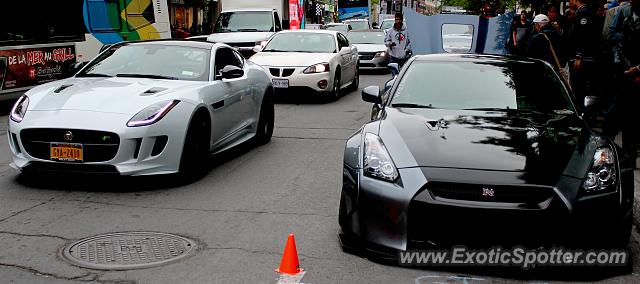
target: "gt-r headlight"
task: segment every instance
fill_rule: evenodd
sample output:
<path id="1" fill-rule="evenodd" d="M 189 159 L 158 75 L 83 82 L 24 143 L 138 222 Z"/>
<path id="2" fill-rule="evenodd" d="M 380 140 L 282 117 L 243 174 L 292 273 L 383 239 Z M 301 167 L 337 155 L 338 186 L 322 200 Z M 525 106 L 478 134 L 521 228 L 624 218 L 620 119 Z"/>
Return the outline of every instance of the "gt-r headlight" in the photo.
<path id="1" fill-rule="evenodd" d="M 594 155 L 591 169 L 589 171 L 586 176 L 582 186 L 585 191 L 590 194 L 597 193 L 611 192 L 616 190 L 617 170 L 617 165 L 614 150 L 609 146 L 605 146 L 597 149 Z"/>
<path id="2" fill-rule="evenodd" d="M 319 63 L 321 64 L 317 64 L 310 66 L 303 71 L 304 74 L 308 74 L 321 73 L 328 72 L 330 71 L 330 67 L 329 63 Z"/>
<path id="3" fill-rule="evenodd" d="M 393 182 L 398 178 L 399 174 L 387 150 L 379 136 L 371 133 L 366 133 L 364 139 L 364 175 L 367 176 Z"/>
<path id="4" fill-rule="evenodd" d="M 29 102 L 29 98 L 26 95 L 22 95 L 14 105 L 10 113 L 10 117 L 13 121 L 18 123 L 22 121 L 26 113 L 28 106 Z"/>
<path id="5" fill-rule="evenodd" d="M 380 57 L 384 57 L 386 56 L 386 52 L 383 51 L 381 52 L 376 53 L 375 57 L 374 55 L 375 58 Z"/>
<path id="6" fill-rule="evenodd" d="M 148 107 L 139 112 L 128 121 L 127 126 L 132 127 L 136 127 L 150 125 L 155 123 L 162 119 L 166 114 L 180 102 L 179 100 L 172 100 L 168 101 L 159 102 Z"/>

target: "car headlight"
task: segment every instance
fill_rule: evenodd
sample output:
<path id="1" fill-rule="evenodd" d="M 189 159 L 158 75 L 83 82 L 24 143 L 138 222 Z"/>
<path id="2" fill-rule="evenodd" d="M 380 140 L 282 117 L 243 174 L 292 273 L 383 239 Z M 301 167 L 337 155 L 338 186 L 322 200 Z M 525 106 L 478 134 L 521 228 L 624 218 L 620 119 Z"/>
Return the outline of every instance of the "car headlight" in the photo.
<path id="1" fill-rule="evenodd" d="M 317 64 L 310 66 L 303 71 L 304 75 L 305 74 L 322 73 L 331 71 L 330 70 L 330 66 L 329 63 L 319 63 L 321 64 Z"/>
<path id="2" fill-rule="evenodd" d="M 366 133 L 364 139 L 364 175 L 370 177 L 377 178 L 392 182 L 398 178 L 399 174 L 387 150 L 379 136 L 371 133 Z"/>
<path id="3" fill-rule="evenodd" d="M 14 105 L 11 110 L 10 115 L 11 120 L 18 123 L 22 121 L 26 113 L 28 106 L 29 102 L 29 98 L 25 95 L 22 95 Z"/>
<path id="4" fill-rule="evenodd" d="M 378 57 L 384 57 L 386 56 L 386 52 L 383 51 L 381 52 L 376 53 L 375 57 L 377 58 Z"/>
<path id="5" fill-rule="evenodd" d="M 148 107 L 139 112 L 134 116 L 127 122 L 127 126 L 132 127 L 136 127 L 150 125 L 155 123 L 160 120 L 173 108 L 181 101 L 177 100 L 171 100 L 167 101 L 159 102 Z"/>
<path id="6" fill-rule="evenodd" d="M 616 190 L 616 186 L 617 172 L 616 168 L 617 166 L 614 152 L 610 146 L 606 146 L 597 149 L 594 155 L 592 165 L 583 182 L 582 186 L 586 193 L 598 193 L 611 192 Z"/>

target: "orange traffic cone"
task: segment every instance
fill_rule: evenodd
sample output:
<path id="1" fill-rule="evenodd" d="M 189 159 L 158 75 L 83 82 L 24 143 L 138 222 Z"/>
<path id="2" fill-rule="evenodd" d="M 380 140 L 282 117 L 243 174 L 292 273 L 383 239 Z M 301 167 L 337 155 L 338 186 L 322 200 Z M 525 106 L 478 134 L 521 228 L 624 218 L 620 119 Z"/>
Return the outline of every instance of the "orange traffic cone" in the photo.
<path id="1" fill-rule="evenodd" d="M 281 262 L 280 266 L 275 271 L 282 274 L 295 275 L 299 273 L 305 271 L 299 267 L 299 263 L 297 251 L 295 243 L 294 233 L 290 233 L 288 237 Z"/>

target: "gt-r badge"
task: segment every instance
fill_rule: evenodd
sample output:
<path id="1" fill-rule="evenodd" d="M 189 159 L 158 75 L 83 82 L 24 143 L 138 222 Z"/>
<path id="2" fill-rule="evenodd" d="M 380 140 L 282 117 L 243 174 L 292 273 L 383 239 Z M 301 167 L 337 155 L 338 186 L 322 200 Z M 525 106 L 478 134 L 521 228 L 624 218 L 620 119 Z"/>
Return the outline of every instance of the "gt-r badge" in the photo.
<path id="1" fill-rule="evenodd" d="M 486 197 L 494 197 L 495 191 L 494 193 L 494 189 L 488 188 L 483 188 L 482 191 L 482 195 Z"/>

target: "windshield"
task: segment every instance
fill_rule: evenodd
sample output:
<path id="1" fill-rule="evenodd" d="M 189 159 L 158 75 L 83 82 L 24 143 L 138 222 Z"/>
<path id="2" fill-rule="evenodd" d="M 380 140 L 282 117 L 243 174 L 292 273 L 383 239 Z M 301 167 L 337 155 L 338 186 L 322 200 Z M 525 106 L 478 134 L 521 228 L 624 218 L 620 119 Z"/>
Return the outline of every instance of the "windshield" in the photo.
<path id="1" fill-rule="evenodd" d="M 395 22 L 395 20 L 386 20 L 384 21 L 383 21 L 380 27 L 380 29 L 386 30 L 387 29 L 392 28 Z"/>
<path id="2" fill-rule="evenodd" d="M 347 34 L 349 32 L 349 28 L 348 25 L 329 25 L 325 28 L 328 30 L 334 30 L 342 32 L 343 34 Z"/>
<path id="3" fill-rule="evenodd" d="M 542 63 L 512 62 L 499 61 L 483 62 L 442 62 L 432 61 L 426 62 L 414 61 L 401 79 L 391 103 L 392 106 L 413 105 L 431 108 L 452 109 L 479 109 L 520 110 L 560 114 L 575 113 L 574 109 L 570 102 L 569 95 L 553 70 Z"/>
<path id="4" fill-rule="evenodd" d="M 225 12 L 220 15 L 214 27 L 214 33 L 237 32 L 274 32 L 273 19 L 272 12 L 257 12 L 253 11 L 251 12 Z"/>
<path id="5" fill-rule="evenodd" d="M 346 23 L 352 26 L 353 30 L 363 30 L 370 29 L 370 28 L 367 21 L 348 21 L 344 23 Z"/>
<path id="6" fill-rule="evenodd" d="M 334 53 L 336 50 L 335 40 L 333 35 L 330 34 L 318 33 L 296 32 L 294 33 L 280 33 L 275 35 L 272 39 L 265 47 L 263 51 L 266 52 L 300 52 L 323 53 Z"/>
<path id="7" fill-rule="evenodd" d="M 202 81 L 207 81 L 209 76 L 210 50 L 198 48 L 179 46 L 172 46 L 152 44 L 133 44 L 131 45 L 115 46 L 103 53 L 85 69 L 80 73 L 75 76 L 80 77 L 140 77 L 147 78 Z"/>
<path id="8" fill-rule="evenodd" d="M 380 45 L 384 44 L 384 40 L 385 36 L 383 32 L 351 32 L 353 33 L 349 33 L 347 37 L 350 43 L 355 44 L 380 44 Z"/>

